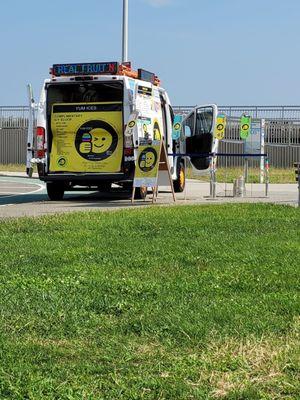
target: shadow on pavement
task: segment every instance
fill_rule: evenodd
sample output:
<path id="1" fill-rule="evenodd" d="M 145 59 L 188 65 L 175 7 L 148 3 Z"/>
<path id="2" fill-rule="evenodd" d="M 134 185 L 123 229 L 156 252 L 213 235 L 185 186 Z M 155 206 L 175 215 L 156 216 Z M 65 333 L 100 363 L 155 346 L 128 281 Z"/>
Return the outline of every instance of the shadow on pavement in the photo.
<path id="1" fill-rule="evenodd" d="M 27 203 L 44 201 L 48 199 L 48 198 L 47 194 L 38 193 L 36 194 L 15 195 L 5 196 L 0 196 L 0 205 L 13 204 L 20 204 Z"/>
<path id="2" fill-rule="evenodd" d="M 59 201 L 50 201 L 47 194 L 44 192 L 30 194 L 10 195 L 0 195 L 0 205 L 16 204 L 37 203 L 43 202 L 43 203 L 60 205 L 63 207 L 64 205 L 69 207 L 73 205 L 83 207 L 86 205 L 88 207 L 95 206 L 104 207 L 113 207 L 121 205 L 125 202 L 131 205 L 131 193 L 122 190 L 116 189 L 106 193 L 94 192 L 66 192 L 63 200 Z M 146 204 L 140 200 L 137 204 L 141 203 Z M 101 203 L 105 202 L 105 204 Z"/>

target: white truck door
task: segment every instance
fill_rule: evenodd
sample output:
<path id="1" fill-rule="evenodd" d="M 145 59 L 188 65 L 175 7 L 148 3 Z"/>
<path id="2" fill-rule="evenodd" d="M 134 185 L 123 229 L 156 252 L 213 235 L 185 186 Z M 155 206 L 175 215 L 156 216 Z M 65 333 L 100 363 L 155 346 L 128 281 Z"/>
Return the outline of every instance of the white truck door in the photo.
<path id="1" fill-rule="evenodd" d="M 186 153 L 190 155 L 188 156 L 193 167 L 198 170 L 208 170 L 210 163 L 209 153 L 217 151 L 218 143 L 217 139 L 214 138 L 214 133 L 218 112 L 218 107 L 214 104 L 207 104 L 209 105 L 198 106 L 194 108 L 190 114 L 183 120 L 183 130 L 186 140 Z"/>
<path id="2" fill-rule="evenodd" d="M 33 144 L 34 137 L 35 115 L 35 102 L 34 102 L 32 86 L 29 84 L 27 85 L 28 93 L 29 106 L 28 123 L 27 145 L 26 167 L 26 172 L 29 177 L 33 176 L 32 175 L 33 169 L 31 161 L 33 159 L 34 155 L 34 142 Z"/>

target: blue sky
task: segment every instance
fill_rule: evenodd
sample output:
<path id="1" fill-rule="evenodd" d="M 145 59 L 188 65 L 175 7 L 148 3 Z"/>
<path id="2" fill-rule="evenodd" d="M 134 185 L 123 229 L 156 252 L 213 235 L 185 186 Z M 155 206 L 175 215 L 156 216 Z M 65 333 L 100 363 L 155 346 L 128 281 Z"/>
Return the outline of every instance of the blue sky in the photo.
<path id="1" fill-rule="evenodd" d="M 300 82 L 300 0 L 129 0 L 130 14 L 129 57 L 136 68 L 142 67 L 156 73 L 167 90 L 174 105 L 190 105 L 214 102 L 220 105 L 265 105 L 300 104 L 299 92 Z M 101 61 L 119 61 L 121 57 L 121 36 L 122 0 L 89 0 L 84 2 L 76 0 L 3 0 L 0 6 L 0 50 L 1 54 L 0 73 L 2 79 L 0 93 L 0 105 L 26 105 L 26 83 L 32 83 L 36 99 L 38 98 L 42 82 L 48 75 L 49 68 L 53 63 Z"/>

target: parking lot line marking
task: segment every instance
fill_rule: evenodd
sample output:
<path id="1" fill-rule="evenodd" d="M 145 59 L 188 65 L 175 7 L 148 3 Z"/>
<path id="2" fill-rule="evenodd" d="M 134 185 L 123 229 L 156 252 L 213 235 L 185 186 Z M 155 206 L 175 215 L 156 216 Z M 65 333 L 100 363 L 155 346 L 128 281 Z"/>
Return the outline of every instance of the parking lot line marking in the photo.
<path id="1" fill-rule="evenodd" d="M 16 197 L 24 195 L 28 195 L 36 193 L 41 191 L 45 189 L 45 185 L 40 184 L 36 184 L 34 185 L 39 186 L 39 188 L 35 190 L 29 192 L 25 192 L 24 194 L 24 192 L 16 194 L 10 195 L 4 195 L 2 198 Z"/>
<path id="2" fill-rule="evenodd" d="M 36 186 L 37 184 L 30 184 L 27 186 L 14 186 L 16 187 L 10 186 L 1 186 L 0 184 L 0 190 L 5 189 L 27 189 L 30 185 L 32 186 Z M 0 182 L 1 184 L 1 180 Z"/>

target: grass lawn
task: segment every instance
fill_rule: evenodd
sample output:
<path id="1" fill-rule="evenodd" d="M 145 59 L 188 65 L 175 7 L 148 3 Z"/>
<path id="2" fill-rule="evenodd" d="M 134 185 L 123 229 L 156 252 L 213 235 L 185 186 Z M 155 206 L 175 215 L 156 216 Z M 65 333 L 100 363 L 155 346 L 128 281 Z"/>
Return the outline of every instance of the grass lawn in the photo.
<path id="1" fill-rule="evenodd" d="M 245 205 L 162 207 L 106 213 L 84 213 L 2 221 L 0 230 L 0 399 L 84 399 L 89 400 L 110 399 L 300 399 L 300 278 L 300 216 L 299 209 L 281 206 Z"/>
<path id="2" fill-rule="evenodd" d="M 270 167 L 269 178 L 270 183 L 296 183 L 295 178 L 295 169 L 288 169 L 274 168 Z M 243 175 L 243 168 L 237 167 L 228 167 L 226 168 L 218 168 L 216 174 L 217 182 L 224 183 L 222 182 L 232 183 L 237 178 Z M 259 179 L 260 173 L 259 168 L 249 168 L 248 177 L 248 183 L 259 183 Z M 208 182 L 209 180 L 209 175 L 196 177 L 189 172 L 188 176 L 201 180 Z"/>
<path id="3" fill-rule="evenodd" d="M 0 162 L 0 173 L 1 171 L 10 172 L 26 172 L 26 165 L 24 164 L 1 164 Z"/>

